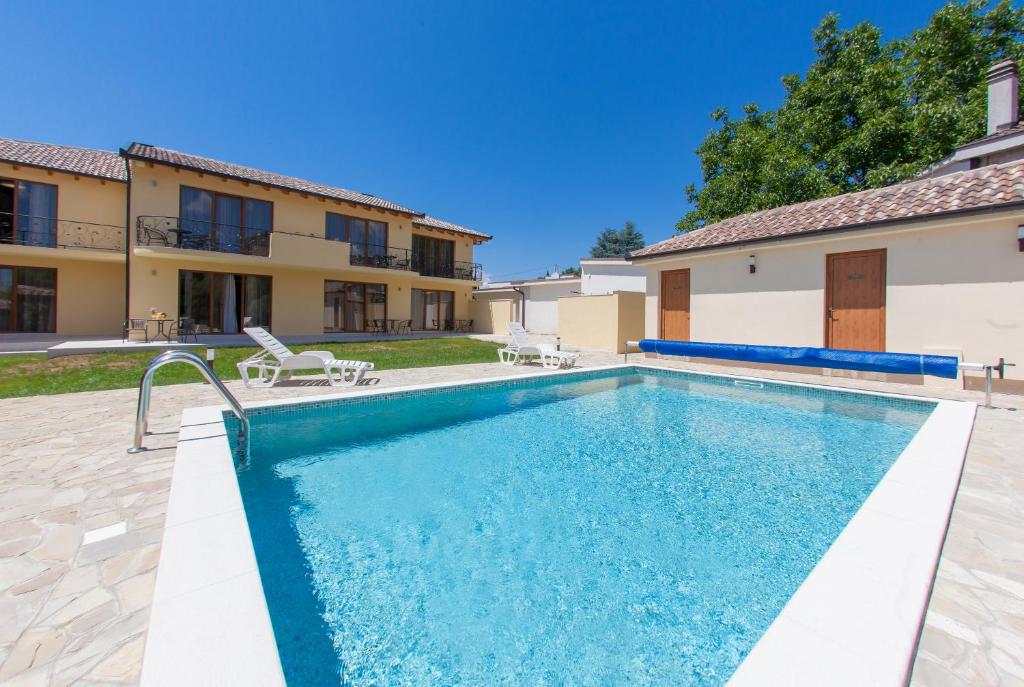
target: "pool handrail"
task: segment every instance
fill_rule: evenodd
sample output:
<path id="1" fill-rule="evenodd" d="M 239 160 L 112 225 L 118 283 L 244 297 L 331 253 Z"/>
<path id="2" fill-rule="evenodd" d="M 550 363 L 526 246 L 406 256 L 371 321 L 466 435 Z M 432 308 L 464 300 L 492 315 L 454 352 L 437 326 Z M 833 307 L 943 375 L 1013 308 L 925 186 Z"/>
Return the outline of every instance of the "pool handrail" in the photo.
<path id="1" fill-rule="evenodd" d="M 149 411 L 153 376 L 156 370 L 165 365 L 177 362 L 187 363 L 198 369 L 204 377 L 220 394 L 228 404 L 240 423 L 238 438 L 239 444 L 239 453 L 244 461 L 248 456 L 249 434 L 250 427 L 248 418 L 240 403 L 202 358 L 193 352 L 185 350 L 171 350 L 160 354 L 151 360 L 140 380 L 133 446 L 126 451 L 131 455 L 148 450 L 143 445 L 144 436 L 148 433 Z"/>

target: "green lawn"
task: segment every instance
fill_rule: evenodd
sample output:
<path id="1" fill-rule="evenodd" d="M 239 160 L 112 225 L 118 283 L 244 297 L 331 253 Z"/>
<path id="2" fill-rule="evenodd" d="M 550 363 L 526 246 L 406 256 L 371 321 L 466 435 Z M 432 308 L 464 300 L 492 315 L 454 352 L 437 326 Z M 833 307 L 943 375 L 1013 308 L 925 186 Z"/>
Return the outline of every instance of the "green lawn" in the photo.
<path id="1" fill-rule="evenodd" d="M 102 353 L 61 357 L 50 359 L 41 354 L 8 355 L 0 356 L 0 398 L 7 398 L 136 387 L 148 363 L 158 352 Z M 339 359 L 373 361 L 377 370 L 488 362 L 497 362 L 497 344 L 468 338 L 434 339 L 340 343 L 330 342 L 289 346 L 294 350 L 329 350 Z M 245 348 L 219 348 L 216 352 L 215 370 L 222 379 L 239 379 L 236 362 L 255 353 L 259 349 Z M 157 371 L 154 378 L 156 385 L 188 383 L 202 381 L 199 372 L 187 365 L 169 365 Z"/>

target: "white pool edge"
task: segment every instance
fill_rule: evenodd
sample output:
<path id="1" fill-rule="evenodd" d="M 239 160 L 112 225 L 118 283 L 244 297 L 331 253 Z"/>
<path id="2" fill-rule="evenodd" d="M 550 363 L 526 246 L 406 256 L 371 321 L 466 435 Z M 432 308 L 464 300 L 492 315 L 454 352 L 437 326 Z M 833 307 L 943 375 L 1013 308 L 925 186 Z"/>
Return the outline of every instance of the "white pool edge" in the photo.
<path id="1" fill-rule="evenodd" d="M 443 387 L 485 384 L 541 376 L 563 376 L 628 367 L 930 402 L 938 404 L 934 411 L 740 666 L 729 683 L 731 687 L 751 685 L 902 685 L 907 683 L 964 461 L 976 410 L 974 403 L 733 375 L 690 371 L 640 364 L 626 364 L 554 372 L 457 381 L 301 397 L 246 404 L 247 409 L 379 395 Z M 284 679 L 223 421 L 224 406 L 207 406 L 183 411 L 141 680 L 141 685 L 284 685 Z"/>

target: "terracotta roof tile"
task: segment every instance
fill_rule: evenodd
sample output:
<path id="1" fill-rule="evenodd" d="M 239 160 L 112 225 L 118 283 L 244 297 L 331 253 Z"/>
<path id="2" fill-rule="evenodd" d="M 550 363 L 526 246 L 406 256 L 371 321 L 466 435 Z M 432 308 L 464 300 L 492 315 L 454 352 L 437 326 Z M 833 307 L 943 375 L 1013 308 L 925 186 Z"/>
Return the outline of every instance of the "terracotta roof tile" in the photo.
<path id="1" fill-rule="evenodd" d="M 1024 203 L 1024 162 L 1015 162 L 951 174 L 929 179 L 919 180 L 741 215 L 682 234 L 651 245 L 632 253 L 631 257 L 647 257 L 664 254 L 698 250 L 751 241 L 796 237 L 811 232 L 846 229 L 872 223 L 892 223 L 958 211 L 982 210 L 1005 204 Z"/>
<path id="2" fill-rule="evenodd" d="M 125 163 L 117 153 L 100 150 L 44 143 L 31 142 L 5 138 L 0 138 L 0 161 L 9 163 L 55 170 L 75 174 L 119 181 L 126 181 Z"/>
<path id="3" fill-rule="evenodd" d="M 414 215 L 423 214 L 376 196 L 321 184 L 298 178 L 216 160 L 140 143 L 134 143 L 124 152 L 130 157 L 223 176 L 308 194 Z"/>
<path id="4" fill-rule="evenodd" d="M 488 240 L 492 238 L 490 235 L 426 215 L 413 219 L 413 224 L 415 225 L 455 232 L 483 238 Z"/>

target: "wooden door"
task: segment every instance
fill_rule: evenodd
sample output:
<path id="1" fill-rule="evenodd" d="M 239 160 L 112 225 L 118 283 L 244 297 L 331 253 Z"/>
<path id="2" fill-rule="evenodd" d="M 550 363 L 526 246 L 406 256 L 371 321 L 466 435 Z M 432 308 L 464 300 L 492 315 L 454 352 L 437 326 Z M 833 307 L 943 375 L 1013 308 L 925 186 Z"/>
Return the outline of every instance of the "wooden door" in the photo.
<path id="1" fill-rule="evenodd" d="M 825 332 L 826 346 L 831 348 L 873 351 L 885 351 L 885 302 L 886 280 L 886 253 L 884 249 L 826 255 Z"/>
<path id="2" fill-rule="evenodd" d="M 660 338 L 669 340 L 686 341 L 690 340 L 690 269 L 661 271 L 660 316 Z"/>

